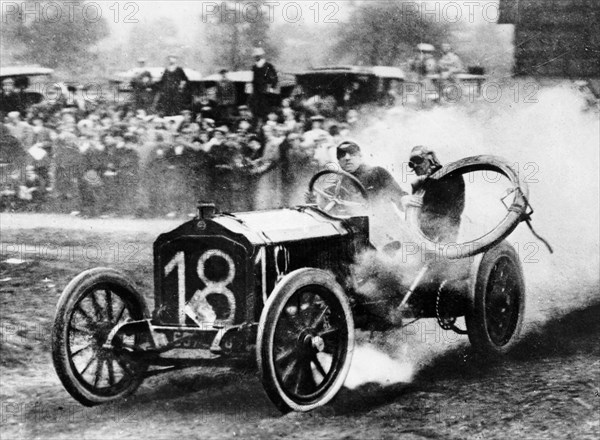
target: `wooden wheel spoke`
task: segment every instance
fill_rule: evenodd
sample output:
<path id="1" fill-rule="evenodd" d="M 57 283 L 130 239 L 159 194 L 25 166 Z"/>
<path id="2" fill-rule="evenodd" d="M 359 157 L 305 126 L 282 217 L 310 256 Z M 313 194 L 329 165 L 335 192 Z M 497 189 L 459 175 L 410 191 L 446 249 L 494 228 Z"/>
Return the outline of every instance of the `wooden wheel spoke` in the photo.
<path id="1" fill-rule="evenodd" d="M 280 321 L 277 325 L 277 330 L 275 334 L 275 338 L 282 344 L 288 344 L 296 340 L 297 336 L 301 329 L 293 319 L 288 318 Z"/>
<path id="2" fill-rule="evenodd" d="M 74 357 L 80 354 L 87 349 L 93 346 L 93 345 L 94 344 L 90 343 L 76 350 L 76 351 L 71 353 L 71 357 Z"/>
<path id="3" fill-rule="evenodd" d="M 96 292 L 95 291 L 89 296 L 91 296 L 91 300 L 93 309 L 94 309 L 94 313 L 96 316 L 97 320 L 102 320 L 104 316 L 100 304 L 99 304 L 96 296 Z"/>
<path id="4" fill-rule="evenodd" d="M 113 317 L 112 302 L 112 291 L 109 289 L 105 289 L 105 303 L 106 315 L 108 319 L 108 320 L 112 322 Z"/>
<path id="5" fill-rule="evenodd" d="M 118 358 L 116 358 L 117 363 L 126 374 L 130 376 L 134 376 L 135 375 L 135 371 L 128 364 L 126 360 Z"/>
<path id="6" fill-rule="evenodd" d="M 307 295 L 311 295 L 308 300 L 300 301 L 301 304 L 299 312 L 300 314 L 300 319 L 304 327 L 310 327 L 312 320 L 312 316 L 314 313 L 314 306 L 313 308 L 314 300 L 314 294 L 309 293 L 302 295 L 298 295 L 306 299 Z M 303 310 L 302 306 L 306 306 Z"/>
<path id="7" fill-rule="evenodd" d="M 325 306 L 318 317 L 317 318 L 317 319 L 312 322 L 311 327 L 314 329 L 318 328 L 324 321 L 325 315 L 326 317 L 326 313 L 329 309 L 329 306 Z"/>
<path id="8" fill-rule="evenodd" d="M 107 360 L 108 374 L 109 386 L 111 386 L 112 387 L 115 383 L 114 367 L 113 362 L 114 364 L 114 359 L 109 359 Z"/>
<path id="9" fill-rule="evenodd" d="M 298 358 L 294 358 L 288 365 L 284 370 L 281 375 L 281 379 L 284 384 L 288 382 L 288 380 L 292 377 L 298 363 Z"/>
<path id="10" fill-rule="evenodd" d="M 304 394 L 312 392 L 316 389 L 317 385 L 315 380 L 313 376 L 312 370 L 310 364 L 310 360 L 304 358 L 300 363 L 298 370 L 297 368 L 298 375 L 297 373 L 294 389 L 294 394 Z"/>
<path id="11" fill-rule="evenodd" d="M 293 348 L 289 348 L 288 350 L 282 351 L 284 352 L 278 354 L 275 358 L 275 362 L 279 364 L 283 364 L 288 363 L 291 359 L 295 359 L 296 350 Z"/>
<path id="12" fill-rule="evenodd" d="M 121 308 L 119 312 L 116 315 L 117 317 L 115 321 L 114 320 L 115 325 L 119 323 L 122 318 L 124 311 L 125 313 L 126 307 L 124 303 L 123 303 Z"/>
<path id="13" fill-rule="evenodd" d="M 95 372 L 94 383 L 94 387 L 96 388 L 98 383 L 100 380 L 102 375 L 102 371 L 105 360 L 102 358 L 98 358 L 98 359 Z"/>
<path id="14" fill-rule="evenodd" d="M 340 328 L 335 327 L 332 327 L 325 329 L 318 334 L 320 336 L 324 339 L 326 338 L 330 338 L 335 337 L 336 334 L 340 332 Z"/>
<path id="15" fill-rule="evenodd" d="M 80 374 L 82 377 L 97 358 L 95 355 L 95 351 L 94 350 L 94 355 L 91 356 L 89 360 L 89 361 L 84 368 L 80 373 Z"/>
<path id="16" fill-rule="evenodd" d="M 323 331 L 319 335 L 323 340 L 325 344 L 324 352 L 335 352 L 340 341 L 340 337 L 341 329 L 333 327 Z"/>
<path id="17" fill-rule="evenodd" d="M 312 362 L 319 373 L 323 378 L 324 380 L 327 375 L 327 373 L 321 363 L 317 356 L 317 353 L 314 353 L 312 360 Z"/>
<path id="18" fill-rule="evenodd" d="M 94 334 L 91 330 L 87 329 L 83 329 L 76 326 L 70 326 L 68 330 L 73 331 L 77 333 L 82 333 L 89 336 L 93 336 Z"/>
<path id="19" fill-rule="evenodd" d="M 75 308 L 74 310 L 79 312 L 80 315 L 82 315 L 87 324 L 91 326 L 95 326 L 96 322 L 82 306 L 80 302 Z"/>

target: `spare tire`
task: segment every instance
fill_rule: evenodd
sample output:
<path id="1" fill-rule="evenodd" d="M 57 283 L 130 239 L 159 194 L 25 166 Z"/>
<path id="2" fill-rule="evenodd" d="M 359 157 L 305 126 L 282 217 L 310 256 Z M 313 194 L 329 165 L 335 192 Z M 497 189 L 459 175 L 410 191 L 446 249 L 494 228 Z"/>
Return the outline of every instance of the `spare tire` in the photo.
<path id="1" fill-rule="evenodd" d="M 446 258 L 451 259 L 463 258 L 482 253 L 498 244 L 510 234 L 525 217 L 528 205 L 528 185 L 520 179 L 519 173 L 511 167 L 506 159 L 497 156 L 487 155 L 479 155 L 465 158 L 446 165 L 430 176 L 431 179 L 441 180 L 445 177 L 460 174 L 460 175 L 476 171 L 495 171 L 507 177 L 513 186 L 512 190 L 515 195 L 512 205 L 508 209 L 506 215 L 496 227 L 486 234 L 474 240 L 462 243 L 452 244 L 457 252 L 447 253 Z M 437 249 L 442 243 L 436 243 L 425 235 L 420 228 L 421 207 L 411 205 L 406 208 L 406 220 L 419 236 L 425 246 Z M 417 197 L 423 197 L 425 190 L 420 190 L 413 194 Z"/>

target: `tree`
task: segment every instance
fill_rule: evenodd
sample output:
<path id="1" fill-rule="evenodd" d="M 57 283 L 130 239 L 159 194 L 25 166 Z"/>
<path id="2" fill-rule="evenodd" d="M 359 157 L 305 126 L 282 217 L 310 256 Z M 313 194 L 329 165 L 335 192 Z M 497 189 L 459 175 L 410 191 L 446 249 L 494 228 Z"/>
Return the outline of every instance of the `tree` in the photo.
<path id="1" fill-rule="evenodd" d="M 203 22 L 207 23 L 207 45 L 211 48 L 213 65 L 228 68 L 232 70 L 241 70 L 247 67 L 251 61 L 251 52 L 253 47 L 262 47 L 270 59 L 276 59 L 279 52 L 276 46 L 272 44 L 269 37 L 270 23 L 268 11 L 263 0 L 258 1 L 224 2 L 218 4 L 217 9 L 203 17 Z"/>
<path id="2" fill-rule="evenodd" d="M 83 71 L 98 58 L 91 50 L 97 42 L 109 35 L 108 25 L 96 3 L 91 2 L 71 3 L 60 3 L 43 0 L 28 0 L 23 3 L 18 3 L 19 9 L 17 13 L 6 14 L 2 18 L 3 24 L 2 29 L 3 49 L 8 51 L 7 46 L 17 48 L 10 54 L 15 61 L 34 63 L 53 68 L 58 68 L 76 73 Z"/>
<path id="3" fill-rule="evenodd" d="M 450 23 L 434 19 L 428 19 L 416 9 L 417 2 L 403 0 L 392 2 L 365 2 L 356 6 L 350 17 L 347 25 L 339 27 L 338 39 L 333 52 L 337 54 L 339 58 L 350 58 L 349 62 L 356 64 L 383 65 L 395 65 L 409 57 L 417 43 L 427 43 L 438 45 L 448 37 L 451 29 Z"/>
<path id="4" fill-rule="evenodd" d="M 148 60 L 151 65 L 156 64 L 161 65 L 165 64 L 166 57 L 171 53 L 182 56 L 178 41 L 178 31 L 177 26 L 172 19 L 164 17 L 146 24 L 139 24 L 132 28 L 129 35 L 128 48 L 132 59 L 144 58 Z"/>

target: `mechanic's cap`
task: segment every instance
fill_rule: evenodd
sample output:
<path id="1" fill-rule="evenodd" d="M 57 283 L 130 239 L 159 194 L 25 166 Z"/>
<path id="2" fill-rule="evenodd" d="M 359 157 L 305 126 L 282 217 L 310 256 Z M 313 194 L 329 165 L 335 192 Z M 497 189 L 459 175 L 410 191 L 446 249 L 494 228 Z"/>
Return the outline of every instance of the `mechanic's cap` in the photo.
<path id="1" fill-rule="evenodd" d="M 343 141 L 337 146 L 337 150 L 336 152 L 338 159 L 342 157 L 347 153 L 353 154 L 357 153 L 361 151 L 359 145 L 352 141 Z"/>
<path id="2" fill-rule="evenodd" d="M 265 52 L 263 48 L 259 47 L 255 48 L 254 48 L 252 52 L 253 56 L 264 56 L 265 54 Z"/>
<path id="3" fill-rule="evenodd" d="M 413 158 L 424 159 L 426 158 L 430 160 L 434 166 L 441 166 L 441 164 L 437 158 L 436 153 L 431 149 L 427 147 L 419 145 L 414 147 L 411 151 L 410 157 L 409 161 L 413 161 Z"/>
<path id="4" fill-rule="evenodd" d="M 314 122 L 315 121 L 321 121 L 321 122 L 325 120 L 324 116 L 320 115 L 315 115 L 310 118 L 310 120 Z"/>
<path id="5" fill-rule="evenodd" d="M 415 146 L 411 151 L 410 157 L 412 158 L 415 157 L 424 158 L 428 155 L 432 153 L 432 151 L 428 148 L 424 146 Z"/>
<path id="6" fill-rule="evenodd" d="M 240 105 L 238 108 L 238 110 L 249 110 L 249 107 L 246 105 Z"/>

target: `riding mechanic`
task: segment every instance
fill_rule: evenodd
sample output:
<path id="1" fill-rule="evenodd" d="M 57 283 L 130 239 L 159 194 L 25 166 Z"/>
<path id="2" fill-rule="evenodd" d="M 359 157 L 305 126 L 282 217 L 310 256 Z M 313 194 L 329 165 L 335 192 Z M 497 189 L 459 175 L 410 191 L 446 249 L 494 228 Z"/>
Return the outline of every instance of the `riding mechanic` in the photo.
<path id="1" fill-rule="evenodd" d="M 450 175 L 438 180 L 430 177 L 443 167 L 434 151 L 424 146 L 415 146 L 411 151 L 408 165 L 418 177 L 412 184 L 413 196 L 402 198 L 405 206 L 412 205 L 421 206 L 420 223 L 422 232 L 432 240 L 439 242 L 456 242 L 460 226 L 461 216 L 465 206 L 465 184 L 462 175 Z M 419 200 L 413 195 L 420 190 L 424 190 L 423 199 Z"/>

